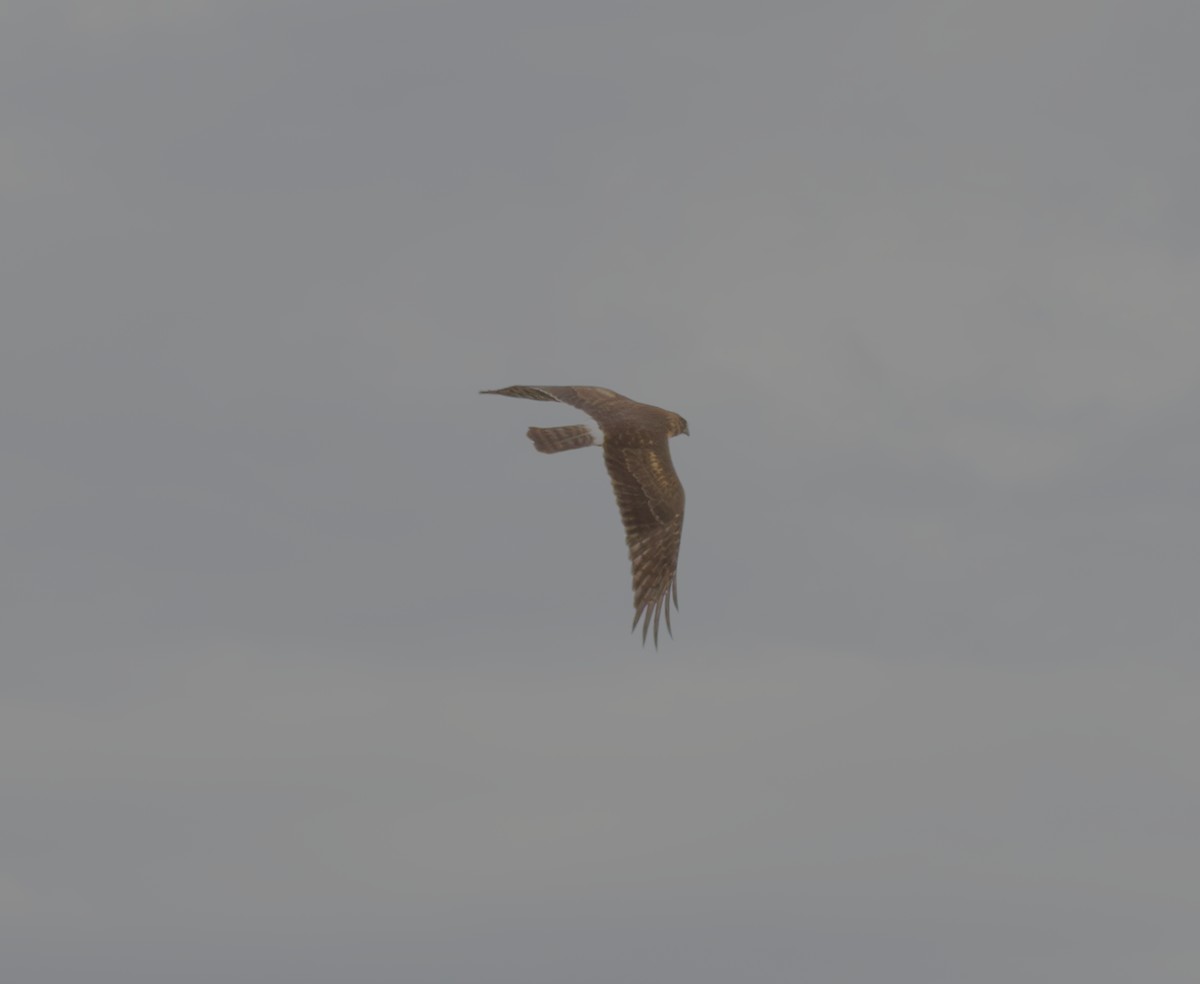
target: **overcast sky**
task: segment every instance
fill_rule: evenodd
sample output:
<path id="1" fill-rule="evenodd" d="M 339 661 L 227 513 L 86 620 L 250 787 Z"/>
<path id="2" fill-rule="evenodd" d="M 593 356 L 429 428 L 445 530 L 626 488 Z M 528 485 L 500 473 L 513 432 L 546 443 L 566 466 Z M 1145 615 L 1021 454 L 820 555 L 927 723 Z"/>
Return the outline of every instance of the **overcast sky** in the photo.
<path id="1" fill-rule="evenodd" d="M 1200 6 L 1181 0 L 726 2 L 707 0 L 253 0 L 11 0 L 0 7 L 0 537 L 0 963 L 19 984 L 328 984 L 729 984 L 1120 984 L 1199 979 L 1200 522 Z M 671 443 L 688 498 L 674 636 L 656 651 L 628 633 L 633 611 L 623 533 L 598 451 L 538 456 L 523 431 L 582 420 L 572 408 L 475 395 L 510 384 L 599 384 L 685 415 L 692 433 Z"/>

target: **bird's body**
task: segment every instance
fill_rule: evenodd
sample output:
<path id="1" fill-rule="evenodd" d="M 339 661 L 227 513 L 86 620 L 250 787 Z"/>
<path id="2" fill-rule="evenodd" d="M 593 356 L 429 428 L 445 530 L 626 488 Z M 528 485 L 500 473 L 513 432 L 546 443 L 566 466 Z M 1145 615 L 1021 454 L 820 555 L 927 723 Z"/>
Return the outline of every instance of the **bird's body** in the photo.
<path id="1" fill-rule="evenodd" d="M 660 616 L 665 612 L 667 629 L 671 632 L 669 604 L 672 600 L 678 609 L 676 573 L 684 510 L 684 491 L 672 465 L 667 439 L 688 432 L 686 421 L 677 414 L 650 405 L 639 403 L 605 388 L 582 386 L 514 386 L 482 393 L 565 403 L 584 411 L 598 423 L 603 438 L 599 441 L 590 426 L 581 424 L 549 428 L 530 427 L 527 434 L 537 450 L 547 454 L 601 443 L 625 530 L 632 568 L 635 615 L 633 626 L 643 621 L 643 643 L 653 620 L 653 637 L 657 647 Z"/>

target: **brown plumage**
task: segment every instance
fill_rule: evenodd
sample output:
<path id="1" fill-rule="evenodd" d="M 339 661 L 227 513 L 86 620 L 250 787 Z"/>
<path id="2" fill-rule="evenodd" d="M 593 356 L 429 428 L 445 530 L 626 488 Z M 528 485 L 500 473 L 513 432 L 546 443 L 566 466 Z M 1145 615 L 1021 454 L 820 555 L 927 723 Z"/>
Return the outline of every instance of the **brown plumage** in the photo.
<path id="1" fill-rule="evenodd" d="M 657 648 L 660 616 L 665 613 L 667 630 L 670 635 L 670 601 L 678 608 L 676 574 L 684 510 L 684 491 L 672 465 L 667 439 L 688 432 L 687 422 L 678 414 L 634 401 L 605 388 L 580 386 L 514 386 L 482 393 L 564 403 L 584 411 L 596 421 L 604 435 L 601 443 L 596 441 L 588 424 L 546 428 L 530 427 L 527 434 L 539 452 L 550 453 L 602 443 L 605 460 L 624 525 L 632 568 L 635 615 L 633 629 L 642 620 L 644 644 L 653 620 L 653 639 Z"/>

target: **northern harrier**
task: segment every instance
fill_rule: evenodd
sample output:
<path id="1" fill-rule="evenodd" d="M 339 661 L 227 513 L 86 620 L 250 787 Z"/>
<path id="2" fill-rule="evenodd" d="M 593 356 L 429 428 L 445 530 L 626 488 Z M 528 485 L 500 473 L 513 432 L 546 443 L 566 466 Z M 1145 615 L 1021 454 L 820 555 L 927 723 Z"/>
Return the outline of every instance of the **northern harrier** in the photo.
<path id="1" fill-rule="evenodd" d="M 689 433 L 686 421 L 679 414 L 637 402 L 602 387 L 576 386 L 513 386 L 481 393 L 565 403 L 584 411 L 597 422 L 603 435 L 599 441 L 590 425 L 580 424 L 549 428 L 530 427 L 527 432 L 537 451 L 549 454 L 601 443 L 625 530 L 632 568 L 635 615 L 633 629 L 642 619 L 644 644 L 653 615 L 653 638 L 657 648 L 660 615 L 665 612 L 667 629 L 670 635 L 670 600 L 678 609 L 676 572 L 684 510 L 684 490 L 674 470 L 668 447 L 668 437 Z"/>

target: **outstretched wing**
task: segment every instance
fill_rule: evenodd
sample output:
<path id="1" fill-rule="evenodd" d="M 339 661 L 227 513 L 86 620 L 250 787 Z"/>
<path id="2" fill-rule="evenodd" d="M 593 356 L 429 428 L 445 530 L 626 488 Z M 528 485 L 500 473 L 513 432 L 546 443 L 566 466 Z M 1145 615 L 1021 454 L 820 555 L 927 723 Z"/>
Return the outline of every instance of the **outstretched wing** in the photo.
<path id="1" fill-rule="evenodd" d="M 491 394 L 545 401 L 555 401 L 567 404 L 585 412 L 603 426 L 617 414 L 639 404 L 613 391 L 602 387 L 582 386 L 511 386 L 502 389 L 479 391 L 485 394 Z"/>
<path id="2" fill-rule="evenodd" d="M 678 608 L 676 575 L 684 511 L 684 491 L 672 465 L 665 434 L 654 436 L 639 428 L 606 433 L 604 454 L 625 529 L 632 570 L 635 614 L 633 629 L 642 620 L 644 642 L 653 619 L 653 638 L 657 648 L 660 616 L 665 612 L 667 630 L 670 635 L 670 602 Z"/>

